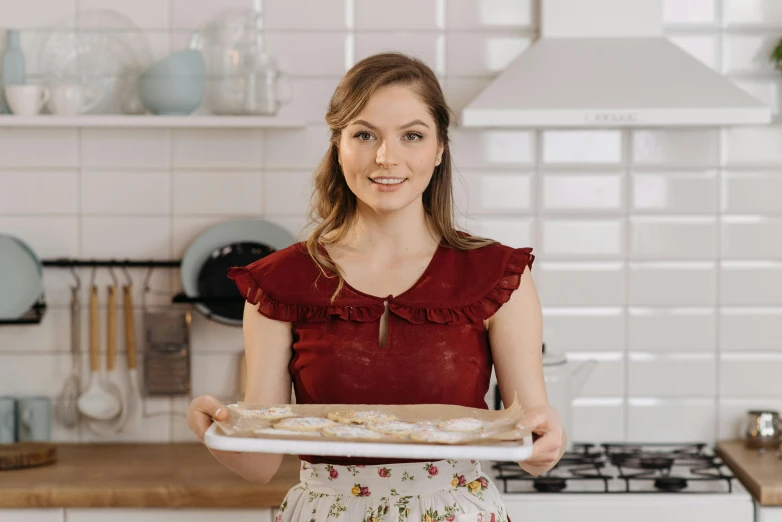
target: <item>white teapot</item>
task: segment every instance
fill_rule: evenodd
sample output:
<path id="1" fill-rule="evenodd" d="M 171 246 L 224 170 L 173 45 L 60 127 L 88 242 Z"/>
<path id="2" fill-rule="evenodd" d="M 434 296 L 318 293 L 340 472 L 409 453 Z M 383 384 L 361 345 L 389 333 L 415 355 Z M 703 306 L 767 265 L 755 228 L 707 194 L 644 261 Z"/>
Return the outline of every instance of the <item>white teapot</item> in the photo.
<path id="1" fill-rule="evenodd" d="M 572 401 L 577 396 L 598 361 L 592 360 L 587 360 L 577 363 L 569 362 L 563 354 L 546 353 L 543 343 L 543 358 L 544 380 L 550 405 L 556 409 L 560 414 L 563 426 L 568 436 L 567 450 L 572 449 L 573 442 Z"/>

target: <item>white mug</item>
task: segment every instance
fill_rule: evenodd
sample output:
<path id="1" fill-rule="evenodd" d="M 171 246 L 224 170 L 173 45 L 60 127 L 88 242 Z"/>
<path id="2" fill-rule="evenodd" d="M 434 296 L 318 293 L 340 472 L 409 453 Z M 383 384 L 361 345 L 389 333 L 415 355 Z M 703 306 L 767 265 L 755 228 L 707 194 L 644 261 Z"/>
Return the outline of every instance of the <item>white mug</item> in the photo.
<path id="1" fill-rule="evenodd" d="M 50 96 L 47 105 L 51 114 L 60 115 L 76 115 L 81 113 L 84 101 L 83 88 L 80 84 L 53 84 L 48 86 Z"/>
<path id="2" fill-rule="evenodd" d="M 5 87 L 6 99 L 11 112 L 16 115 L 28 116 L 38 114 L 43 106 L 49 98 L 49 90 L 44 87 L 36 85 L 9 85 Z"/>

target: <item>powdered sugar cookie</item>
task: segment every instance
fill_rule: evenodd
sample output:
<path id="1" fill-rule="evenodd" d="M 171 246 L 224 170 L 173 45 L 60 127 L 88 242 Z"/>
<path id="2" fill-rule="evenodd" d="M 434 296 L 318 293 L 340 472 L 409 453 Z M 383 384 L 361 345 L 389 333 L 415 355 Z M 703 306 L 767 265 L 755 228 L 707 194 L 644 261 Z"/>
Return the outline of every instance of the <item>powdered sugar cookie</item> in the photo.
<path id="1" fill-rule="evenodd" d="M 484 423 L 478 419 L 472 418 L 458 418 L 444 421 L 439 424 L 439 428 L 445 431 L 458 432 L 470 432 L 479 430 L 485 427 Z"/>
<path id="2" fill-rule="evenodd" d="M 420 430 L 415 430 L 411 433 L 410 438 L 415 441 L 423 442 L 452 444 L 461 442 L 469 439 L 469 436 L 463 433 L 448 431 L 444 431 L 436 429 L 424 429 Z"/>
<path id="3" fill-rule="evenodd" d="M 382 439 L 386 437 L 382 434 L 371 430 L 363 426 L 343 425 L 335 425 L 323 429 L 322 434 L 327 437 L 344 438 Z"/>
<path id="4" fill-rule="evenodd" d="M 415 423 L 415 430 L 438 429 L 439 422 L 435 421 L 425 420 L 427 421 L 419 421 Z"/>
<path id="5" fill-rule="evenodd" d="M 289 418 L 285 418 L 274 424 L 273 428 L 280 430 L 287 430 L 308 432 L 315 431 L 319 431 L 327 427 L 334 426 L 334 422 L 330 420 L 318 417 L 293 417 Z"/>
<path id="6" fill-rule="evenodd" d="M 344 410 L 332 412 L 327 415 L 328 419 L 344 424 L 363 424 L 373 422 L 396 420 L 396 416 L 387 414 L 377 411 L 360 411 Z"/>
<path id="7" fill-rule="evenodd" d="M 285 435 L 301 437 L 301 436 L 310 437 L 321 437 L 321 433 L 317 431 L 306 432 L 272 428 L 262 428 L 254 430 L 253 429 L 253 433 L 259 434 L 278 435 Z"/>
<path id="8" fill-rule="evenodd" d="M 389 421 L 371 422 L 367 425 L 371 430 L 396 437 L 405 437 L 411 433 L 415 428 L 414 424 L 396 420 Z"/>
<path id="9" fill-rule="evenodd" d="M 242 408 L 237 406 L 234 410 L 246 417 L 257 418 L 269 420 L 274 420 L 292 417 L 296 414 L 288 407 L 283 406 L 281 407 L 277 406 L 258 408 L 260 409 Z"/>

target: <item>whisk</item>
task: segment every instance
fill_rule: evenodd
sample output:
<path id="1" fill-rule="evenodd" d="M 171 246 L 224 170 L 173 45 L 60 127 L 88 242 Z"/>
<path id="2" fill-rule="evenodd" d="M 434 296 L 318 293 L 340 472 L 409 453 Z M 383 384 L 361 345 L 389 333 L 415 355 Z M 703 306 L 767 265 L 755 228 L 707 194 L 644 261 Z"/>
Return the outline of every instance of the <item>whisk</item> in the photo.
<path id="1" fill-rule="evenodd" d="M 55 416 L 62 425 L 69 428 L 75 427 L 79 422 L 81 414 L 77 406 L 77 401 L 80 394 L 81 359 L 80 344 L 80 308 L 79 293 L 80 285 L 77 277 L 77 285 L 71 288 L 72 292 L 71 305 L 71 371 L 64 383 L 55 405 Z"/>

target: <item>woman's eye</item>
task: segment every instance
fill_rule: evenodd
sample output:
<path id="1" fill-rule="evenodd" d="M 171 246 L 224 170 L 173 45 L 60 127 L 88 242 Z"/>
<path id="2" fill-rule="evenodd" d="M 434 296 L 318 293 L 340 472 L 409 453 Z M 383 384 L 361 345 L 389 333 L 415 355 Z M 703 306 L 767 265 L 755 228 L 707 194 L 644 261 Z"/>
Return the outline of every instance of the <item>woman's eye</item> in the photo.
<path id="1" fill-rule="evenodd" d="M 359 132 L 353 137 L 357 138 L 362 141 L 367 141 L 373 137 L 370 133 L 362 131 L 363 132 Z"/>
<path id="2" fill-rule="evenodd" d="M 406 134 L 406 138 L 410 141 L 418 141 L 424 137 L 420 134 L 415 132 L 411 132 L 411 133 Z"/>

